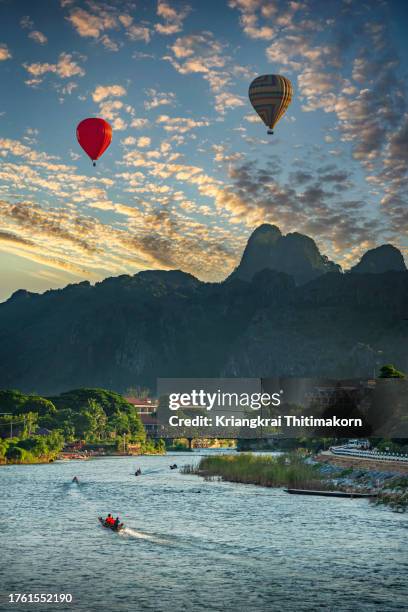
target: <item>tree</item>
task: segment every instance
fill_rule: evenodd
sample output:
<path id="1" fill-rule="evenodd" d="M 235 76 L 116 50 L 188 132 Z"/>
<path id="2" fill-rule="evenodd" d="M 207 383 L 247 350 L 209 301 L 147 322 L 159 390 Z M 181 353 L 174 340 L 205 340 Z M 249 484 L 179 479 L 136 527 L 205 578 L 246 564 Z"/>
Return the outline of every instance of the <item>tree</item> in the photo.
<path id="1" fill-rule="evenodd" d="M 90 399 L 88 402 L 88 411 L 91 416 L 93 433 L 99 440 L 104 436 L 106 432 L 107 418 L 105 412 L 96 400 Z"/>
<path id="2" fill-rule="evenodd" d="M 58 411 L 65 409 L 70 409 L 74 412 L 78 412 L 78 407 L 82 407 L 87 406 L 89 400 L 95 400 L 101 406 L 108 418 L 116 412 L 129 412 L 134 410 L 133 406 L 130 404 L 118 393 L 98 388 L 82 388 L 62 393 L 58 396 L 47 398 L 52 401 Z"/>
<path id="3" fill-rule="evenodd" d="M 97 401 L 89 399 L 87 408 L 82 408 L 74 418 L 74 422 L 76 433 L 81 437 L 87 439 L 95 439 L 100 440 L 105 433 L 107 421 L 106 414 Z"/>
<path id="4" fill-rule="evenodd" d="M 126 396 L 131 397 L 135 397 L 140 399 L 144 399 L 149 397 L 150 395 L 150 389 L 139 386 L 134 386 L 136 387 L 129 387 L 126 391 Z"/>
<path id="5" fill-rule="evenodd" d="M 109 423 L 110 429 L 117 435 L 121 435 L 130 433 L 130 427 L 128 415 L 121 413 L 116 413 L 109 419 Z"/>
<path id="6" fill-rule="evenodd" d="M 388 364 L 381 367 L 379 377 L 382 378 L 395 378 L 400 379 L 405 378 L 405 374 L 395 368 L 393 364 Z"/>
<path id="7" fill-rule="evenodd" d="M 161 438 L 156 442 L 156 448 L 159 453 L 164 454 L 166 449 L 165 441 Z"/>
<path id="8" fill-rule="evenodd" d="M 5 454 L 6 459 L 8 460 L 19 461 L 23 458 L 24 452 L 25 451 L 21 448 L 13 445 L 8 448 Z"/>
<path id="9" fill-rule="evenodd" d="M 76 436 L 81 439 L 85 439 L 91 434 L 92 430 L 93 422 L 91 414 L 85 409 L 83 409 L 75 415 L 73 419 L 73 423 L 75 428 Z"/>
<path id="10" fill-rule="evenodd" d="M 28 412 L 26 413 L 25 413 L 23 418 L 24 426 L 25 424 L 24 429 L 23 436 L 28 436 L 35 432 L 36 427 L 37 429 L 38 417 L 38 413 L 34 412 Z"/>
<path id="11" fill-rule="evenodd" d="M 144 427 L 138 414 L 134 412 L 127 415 L 130 430 L 132 437 L 134 441 L 144 440 L 146 436 L 145 432 Z"/>
<path id="12" fill-rule="evenodd" d="M 42 397 L 36 396 L 28 396 L 24 404 L 22 412 L 27 413 L 29 412 L 36 413 L 41 417 L 46 415 L 51 416 L 55 415 L 57 411 L 53 403 L 49 400 Z"/>

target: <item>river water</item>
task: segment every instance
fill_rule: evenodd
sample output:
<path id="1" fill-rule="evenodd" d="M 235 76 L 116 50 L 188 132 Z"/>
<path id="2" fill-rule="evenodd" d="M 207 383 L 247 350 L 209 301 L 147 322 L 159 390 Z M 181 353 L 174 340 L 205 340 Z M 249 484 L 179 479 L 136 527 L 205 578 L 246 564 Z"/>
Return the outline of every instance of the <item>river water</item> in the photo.
<path id="1" fill-rule="evenodd" d="M 155 612 L 223 611 L 380 610 L 408 610 L 408 516 L 370 505 L 366 500 L 331 499 L 288 495 L 282 490 L 205 480 L 168 469 L 174 460 L 180 466 L 198 461 L 199 453 L 177 454 L 162 457 L 104 458 L 81 462 L 58 462 L 47 465 L 0 467 L 1 505 L 0 610 L 71 610 L 85 612 L 114 612 L 151 610 Z M 72 604 L 7 604 L 9 592 L 26 593 L 72 593 Z M 122 534 L 115 534 L 98 525 L 97 516 L 108 513 L 118 514 L 128 527 Z M 136 478 L 133 471 L 140 466 L 144 474 Z M 79 486 L 70 482 L 75 474 L 80 480 Z"/>

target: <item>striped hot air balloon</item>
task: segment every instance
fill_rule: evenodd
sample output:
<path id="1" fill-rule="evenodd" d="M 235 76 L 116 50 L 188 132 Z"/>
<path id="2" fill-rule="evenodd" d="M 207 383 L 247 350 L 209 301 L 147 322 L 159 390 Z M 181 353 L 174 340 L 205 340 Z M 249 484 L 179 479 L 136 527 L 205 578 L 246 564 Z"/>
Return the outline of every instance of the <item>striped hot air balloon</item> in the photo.
<path id="1" fill-rule="evenodd" d="M 250 102 L 257 113 L 268 128 L 268 134 L 273 134 L 274 127 L 286 111 L 292 99 L 293 91 L 292 84 L 286 77 L 279 75 L 261 75 L 253 80 L 250 85 L 248 93 Z"/>

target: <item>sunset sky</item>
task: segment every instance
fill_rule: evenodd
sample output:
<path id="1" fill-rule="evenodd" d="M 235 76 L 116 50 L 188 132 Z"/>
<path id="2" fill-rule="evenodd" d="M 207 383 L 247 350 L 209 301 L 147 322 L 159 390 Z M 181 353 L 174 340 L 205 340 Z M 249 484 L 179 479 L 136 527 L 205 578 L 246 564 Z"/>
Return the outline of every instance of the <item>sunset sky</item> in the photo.
<path id="1" fill-rule="evenodd" d="M 313 236 L 322 252 L 347 269 L 366 249 L 390 241 L 408 254 L 408 108 L 406 87 L 408 70 L 407 9 L 402 2 L 368 1 L 193 0 L 186 2 L 145 0 L 108 2 L 0 0 L 0 301 L 19 288 L 40 291 L 87 279 L 92 281 L 149 268 L 180 268 L 204 280 L 222 280 L 235 267 L 249 234 L 263 221 L 278 225 L 284 233 L 298 231 Z M 271 137 L 251 107 L 246 94 L 252 78 L 263 73 L 283 74 L 292 81 L 295 93 L 293 103 Z M 76 141 L 75 130 L 79 120 L 98 115 L 113 124 L 113 142 L 95 169 Z"/>

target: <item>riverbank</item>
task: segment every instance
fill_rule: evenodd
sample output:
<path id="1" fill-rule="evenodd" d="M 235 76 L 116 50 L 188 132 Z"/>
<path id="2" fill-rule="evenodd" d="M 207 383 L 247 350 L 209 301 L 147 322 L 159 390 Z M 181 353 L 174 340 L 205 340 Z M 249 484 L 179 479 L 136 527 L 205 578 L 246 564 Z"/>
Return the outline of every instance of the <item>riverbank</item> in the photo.
<path id="1" fill-rule="evenodd" d="M 391 461 L 393 462 L 377 461 L 372 459 L 359 457 L 332 455 L 326 452 L 325 453 L 321 453 L 316 456 L 316 460 L 322 463 L 328 463 L 339 467 L 343 469 L 351 468 L 356 469 L 362 469 L 370 471 L 382 472 L 386 472 L 391 468 L 392 473 L 404 475 L 408 475 L 408 464 L 405 462 Z"/>
<path id="2" fill-rule="evenodd" d="M 216 478 L 227 481 L 245 484 L 253 484 L 268 487 L 278 487 L 289 486 L 295 488 L 320 488 L 325 486 L 324 480 L 317 466 L 306 463 L 300 455 L 296 454 L 275 456 L 267 455 L 257 455 L 250 453 L 203 457 L 197 466 L 188 466 L 184 469 L 184 473 L 191 473 L 199 475 L 207 479 Z"/>
<path id="3" fill-rule="evenodd" d="M 41 457 L 35 456 L 27 456 L 23 459 L 13 459 L 5 460 L 3 457 L 0 461 L 0 467 L 15 465 L 28 465 L 47 464 L 52 463 L 59 458 L 54 454 L 50 456 Z"/>
<path id="4" fill-rule="evenodd" d="M 355 467 L 333 464 L 329 462 L 321 462 L 315 457 L 305 457 L 297 453 L 282 455 L 277 457 L 246 453 L 238 455 L 223 455 L 216 457 L 203 457 L 197 465 L 184 467 L 184 472 L 201 476 L 205 479 L 218 479 L 237 483 L 257 485 L 267 487 L 283 487 L 312 490 L 326 490 L 341 491 L 351 493 L 375 493 L 376 497 L 373 503 L 386 505 L 395 510 L 404 511 L 408 508 L 408 478 L 395 470 L 393 465 L 386 466 L 382 465 L 380 470 L 369 469 L 360 465 Z"/>

